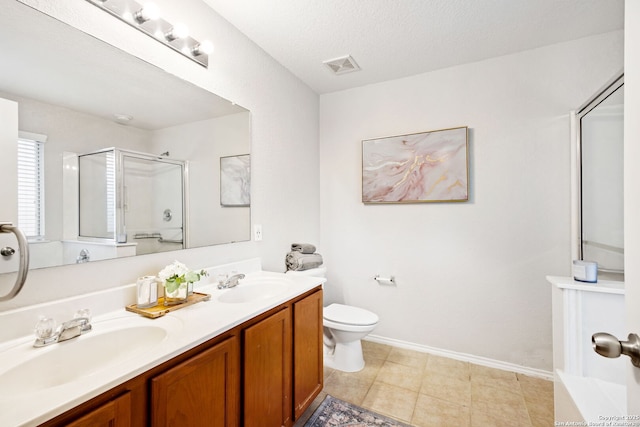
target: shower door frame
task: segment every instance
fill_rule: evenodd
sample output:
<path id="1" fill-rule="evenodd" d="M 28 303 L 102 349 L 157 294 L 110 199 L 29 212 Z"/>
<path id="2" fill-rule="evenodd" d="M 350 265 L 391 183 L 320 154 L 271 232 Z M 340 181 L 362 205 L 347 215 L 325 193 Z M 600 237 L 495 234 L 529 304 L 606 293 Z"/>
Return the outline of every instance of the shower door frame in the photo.
<path id="1" fill-rule="evenodd" d="M 137 159 L 146 160 L 176 165 L 181 167 L 182 175 L 181 173 L 182 181 L 181 185 L 182 193 L 182 233 L 183 245 L 182 249 L 186 249 L 190 247 L 189 236 L 189 197 L 188 193 L 189 183 L 189 168 L 188 161 L 171 159 L 163 156 L 112 147 L 111 147 L 80 155 L 79 157 L 113 151 L 114 156 L 116 183 L 116 194 L 114 215 L 115 231 L 113 238 L 106 238 L 83 236 L 79 235 L 77 239 L 88 241 L 116 243 L 114 244 L 125 243 L 127 241 L 119 241 L 118 236 L 126 233 L 125 215 L 124 180 L 124 157 L 129 157 Z M 80 213 L 78 219 L 80 219 Z"/>
<path id="2" fill-rule="evenodd" d="M 116 241 L 119 232 L 126 233 L 125 215 L 124 202 L 125 191 L 124 178 L 124 157 L 129 157 L 180 166 L 182 171 L 182 236 L 183 244 L 181 249 L 185 249 L 189 248 L 188 228 L 189 214 L 188 203 L 188 162 L 181 160 L 174 160 L 161 155 L 156 155 L 124 149 L 116 149 L 117 154 L 115 164 L 118 190 L 116 193 Z"/>
<path id="3" fill-rule="evenodd" d="M 575 201 L 573 209 L 574 211 L 572 216 L 575 220 L 572 230 L 574 235 L 572 249 L 572 258 L 582 260 L 584 255 L 583 242 L 583 224 L 582 207 L 583 203 L 582 188 L 582 118 L 584 117 L 606 99 L 620 88 L 624 86 L 624 72 L 621 71 L 604 85 L 598 92 L 572 113 L 572 129 L 574 133 L 575 149 L 575 153 L 572 155 L 575 172 L 573 176 L 575 180 L 574 188 L 575 190 Z M 624 274 L 624 269 L 613 269 L 604 267 L 599 265 L 598 270 L 603 273 Z"/>

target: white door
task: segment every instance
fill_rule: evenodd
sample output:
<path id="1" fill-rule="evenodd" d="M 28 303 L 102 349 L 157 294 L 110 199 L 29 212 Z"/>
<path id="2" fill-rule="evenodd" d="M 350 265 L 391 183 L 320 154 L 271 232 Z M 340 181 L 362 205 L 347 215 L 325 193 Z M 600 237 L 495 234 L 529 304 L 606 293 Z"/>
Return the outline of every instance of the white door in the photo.
<path id="1" fill-rule="evenodd" d="M 640 25 L 640 3 L 636 0 L 626 0 L 625 5 L 625 137 L 624 155 L 625 183 L 625 293 L 628 333 L 635 333 L 640 335 Z M 633 367 L 629 361 L 627 373 L 627 407 L 629 416 L 640 416 L 640 368 Z M 640 425 L 640 419 L 633 419 L 635 423 L 630 425 Z M 622 340 L 627 337 L 617 337 Z"/>
<path id="2" fill-rule="evenodd" d="M 17 150 L 18 128 L 18 106 L 16 102 L 0 98 L 0 223 L 10 222 L 17 226 Z M 5 257 L 0 255 L 0 273 L 11 271 L 17 271 L 18 265 L 18 256 Z M 0 249 L 8 246 L 18 250 L 18 245 L 14 235 L 10 233 L 0 233 Z M 0 277 L 0 295 L 4 295 L 13 284 L 15 280 L 15 274 Z"/>

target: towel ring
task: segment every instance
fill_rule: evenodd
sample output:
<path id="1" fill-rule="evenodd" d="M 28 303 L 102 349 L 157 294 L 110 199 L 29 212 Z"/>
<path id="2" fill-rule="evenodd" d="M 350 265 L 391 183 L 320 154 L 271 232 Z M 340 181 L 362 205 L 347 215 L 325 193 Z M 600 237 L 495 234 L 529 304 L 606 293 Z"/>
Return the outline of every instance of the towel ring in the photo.
<path id="1" fill-rule="evenodd" d="M 15 297 L 21 290 L 26 280 L 29 266 L 29 252 L 27 239 L 22 231 L 17 227 L 12 225 L 12 223 L 0 223 L 0 233 L 12 233 L 15 235 L 18 242 L 19 250 L 19 267 L 15 283 L 12 289 L 5 295 L 0 297 L 0 301 L 6 301 Z"/>

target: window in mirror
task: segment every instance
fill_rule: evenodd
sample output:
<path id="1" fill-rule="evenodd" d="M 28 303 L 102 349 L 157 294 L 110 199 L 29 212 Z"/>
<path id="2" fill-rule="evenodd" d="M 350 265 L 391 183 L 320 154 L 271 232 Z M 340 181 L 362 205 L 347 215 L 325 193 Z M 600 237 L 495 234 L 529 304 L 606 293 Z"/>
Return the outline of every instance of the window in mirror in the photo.
<path id="1" fill-rule="evenodd" d="M 17 173 L 18 171 L 18 225 L 25 234 L 29 240 L 40 240 L 44 239 L 44 143 L 33 139 L 20 138 L 17 142 L 18 146 Z"/>
<path id="2" fill-rule="evenodd" d="M 79 236 L 109 240 L 115 240 L 116 236 L 115 219 L 116 212 L 115 181 L 115 156 L 113 151 L 109 151 L 79 156 L 79 226 Z"/>

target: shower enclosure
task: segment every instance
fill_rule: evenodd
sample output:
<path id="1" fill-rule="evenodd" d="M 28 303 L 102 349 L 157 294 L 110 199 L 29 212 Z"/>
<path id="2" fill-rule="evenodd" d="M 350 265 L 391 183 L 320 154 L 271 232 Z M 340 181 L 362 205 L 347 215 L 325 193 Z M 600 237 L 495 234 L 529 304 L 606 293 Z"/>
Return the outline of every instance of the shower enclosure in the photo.
<path id="1" fill-rule="evenodd" d="M 620 75 L 609 83 L 576 112 L 578 136 L 578 184 L 579 210 L 578 214 L 579 236 L 578 259 L 598 262 L 598 272 L 609 274 L 613 280 L 621 280 L 624 272 L 623 164 L 624 92 L 624 76 Z"/>
<path id="2" fill-rule="evenodd" d="M 572 258 L 598 262 L 598 282 L 586 284 L 569 277 L 548 276 L 547 280 L 552 284 L 552 294 L 555 418 L 557 422 L 584 420 L 584 425 L 595 425 L 603 420 L 603 416 L 624 418 L 627 413 L 627 379 L 628 359 L 606 359 L 595 353 L 592 335 L 603 331 L 624 338 L 628 333 L 625 322 L 624 239 L 623 161 L 624 157 L 624 76 L 620 74 L 610 81 L 581 107 L 572 114 L 572 126 L 575 143 L 573 166 L 576 172 L 572 190 L 574 202 L 572 224 Z"/>
<path id="3" fill-rule="evenodd" d="M 180 249 L 188 247 L 187 237 L 186 210 L 187 162 L 166 157 L 116 148 L 107 148 L 98 151 L 78 156 L 79 176 L 79 239 L 97 241 L 116 244 L 127 243 L 135 243 L 137 255 Z"/>

